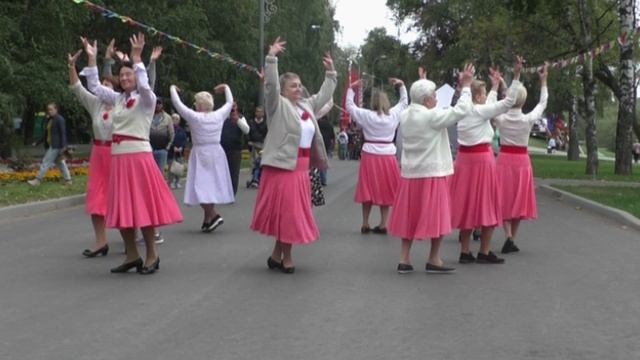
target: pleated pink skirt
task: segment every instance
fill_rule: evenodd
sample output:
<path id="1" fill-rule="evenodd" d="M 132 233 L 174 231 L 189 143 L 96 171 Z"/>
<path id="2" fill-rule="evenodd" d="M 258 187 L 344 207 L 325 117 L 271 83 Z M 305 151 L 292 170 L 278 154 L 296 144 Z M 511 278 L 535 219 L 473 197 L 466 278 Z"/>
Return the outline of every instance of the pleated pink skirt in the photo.
<path id="1" fill-rule="evenodd" d="M 182 222 L 183 218 L 177 202 L 164 179 L 150 152 L 112 155 L 111 168 L 108 191 L 108 203 L 106 219 L 106 226 L 110 228 L 140 228 L 152 226 L 157 227 Z"/>
<path id="2" fill-rule="evenodd" d="M 292 171 L 266 166 L 262 168 L 261 178 L 252 220 L 250 227 L 251 229 L 264 235 L 271 236 L 284 243 L 293 244 L 308 244 L 318 239 L 319 233 L 312 211 L 309 171 L 309 157 L 298 157 L 296 169 Z"/>
<path id="3" fill-rule="evenodd" d="M 482 227 L 488 227 L 495 226 L 501 223 L 500 196 L 496 173 L 496 163 L 492 152 L 489 147 L 487 152 L 458 152 L 454 167 L 454 174 L 450 183 L 451 211 L 452 228 L 467 230 Z"/>
<path id="4" fill-rule="evenodd" d="M 97 145 L 94 144 L 91 149 L 91 153 L 89 163 L 89 171 L 87 183 L 86 195 L 85 210 L 88 215 L 92 215 L 105 216 L 107 212 L 108 187 L 111 165 L 111 146 Z"/>
<path id="5" fill-rule="evenodd" d="M 437 177 L 433 178 L 422 178 L 414 179 L 400 178 L 399 186 L 388 225 L 388 229 L 391 234 L 402 239 L 420 240 L 441 237 L 451 232 L 451 219 L 448 177 Z"/>
<path id="6" fill-rule="evenodd" d="M 369 203 L 380 206 L 391 206 L 394 201 L 400 177 L 399 172 L 399 167 L 395 155 L 380 155 L 368 153 L 363 151 L 361 156 L 358 180 L 355 195 L 355 202 L 362 203 Z"/>
<path id="7" fill-rule="evenodd" d="M 497 161 L 497 178 L 502 200 L 501 204 L 502 216 L 503 220 L 510 220 L 515 219 L 528 220 L 537 218 L 537 207 L 532 168 L 528 153 L 518 154 L 501 151 Z"/>

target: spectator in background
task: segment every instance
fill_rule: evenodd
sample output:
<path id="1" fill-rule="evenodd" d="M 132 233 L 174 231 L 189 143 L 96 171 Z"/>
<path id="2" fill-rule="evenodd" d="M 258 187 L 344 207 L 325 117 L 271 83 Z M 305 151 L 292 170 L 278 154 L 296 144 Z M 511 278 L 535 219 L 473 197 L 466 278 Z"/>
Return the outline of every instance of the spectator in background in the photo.
<path id="1" fill-rule="evenodd" d="M 46 151 L 41 164 L 39 172 L 36 178 L 28 181 L 31 186 L 39 186 L 49 168 L 55 165 L 59 167 L 64 179 L 66 185 L 72 185 L 70 173 L 65 163 L 63 155 L 67 147 L 67 138 L 66 133 L 65 120 L 58 112 L 57 104 L 52 102 L 47 105 L 47 114 L 43 126 L 43 137 L 33 144 L 35 146 L 44 142 Z"/>
<path id="2" fill-rule="evenodd" d="M 249 134 L 250 128 L 245 118 L 240 113 L 236 102 L 234 102 L 229 118 L 226 119 L 223 125 L 220 142 L 226 154 L 234 195 L 237 193 L 239 177 L 239 173 L 241 164 L 242 140 L 243 135 Z"/>
<path id="3" fill-rule="evenodd" d="M 335 145 L 335 135 L 333 126 L 328 118 L 325 116 L 318 121 L 318 125 L 323 138 L 325 149 L 329 158 L 332 158 L 333 152 Z M 319 171 L 322 185 L 325 186 L 327 185 L 327 169 Z"/>
<path id="4" fill-rule="evenodd" d="M 158 97 L 156 101 L 155 111 L 151 122 L 149 139 L 153 152 L 154 159 L 160 170 L 163 175 L 167 164 L 168 152 L 174 139 L 175 134 L 174 131 L 173 121 L 170 115 L 164 111 L 162 98 Z"/>
<path id="5" fill-rule="evenodd" d="M 169 163 L 169 167 L 174 160 L 180 163 L 184 163 L 184 152 L 187 141 L 186 131 L 180 126 L 181 119 L 179 114 L 175 113 L 171 115 L 173 123 L 174 129 L 174 133 L 175 135 L 168 155 Z M 169 184 L 172 189 L 180 188 L 180 176 L 169 172 Z"/>
<path id="6" fill-rule="evenodd" d="M 339 147 L 339 159 L 342 160 L 348 160 L 348 153 L 347 149 L 349 140 L 349 137 L 346 132 L 344 126 L 339 133 L 337 139 L 337 140 Z"/>
<path id="7" fill-rule="evenodd" d="M 249 133 L 249 143 L 251 146 L 251 155 L 253 168 L 252 171 L 252 179 L 248 181 L 247 187 L 251 186 L 256 187 L 259 185 L 260 175 L 260 152 L 263 148 L 265 139 L 268 131 L 264 115 L 264 109 L 261 105 L 255 108 L 255 118 L 248 122 L 250 130 Z"/>
<path id="8" fill-rule="evenodd" d="M 638 163 L 638 162 L 640 159 L 640 141 L 636 141 L 632 146 L 632 150 L 633 154 L 634 163 Z"/>

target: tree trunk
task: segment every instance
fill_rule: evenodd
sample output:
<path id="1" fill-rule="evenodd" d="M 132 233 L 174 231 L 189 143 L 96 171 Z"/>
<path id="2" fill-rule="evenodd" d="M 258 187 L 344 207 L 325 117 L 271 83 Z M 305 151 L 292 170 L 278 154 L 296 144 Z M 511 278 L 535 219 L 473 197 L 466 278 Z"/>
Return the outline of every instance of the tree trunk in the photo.
<path id="1" fill-rule="evenodd" d="M 620 76 L 619 80 L 620 92 L 616 133 L 615 160 L 615 174 L 624 175 L 629 175 L 632 171 L 632 159 L 633 127 L 635 118 L 634 105 L 635 100 L 634 95 L 634 76 L 633 45 L 632 36 L 634 29 L 634 0 L 620 0 L 619 5 L 619 9 L 621 34 L 626 34 L 630 38 L 625 44 L 620 46 Z"/>
<path id="2" fill-rule="evenodd" d="M 577 130 L 577 122 L 578 118 L 577 113 L 577 100 L 574 96 L 573 101 L 572 108 L 569 114 L 568 122 L 569 132 L 569 141 L 567 155 L 567 159 L 570 161 L 578 161 L 580 157 L 579 150 L 579 142 Z"/>
<path id="3" fill-rule="evenodd" d="M 598 149 L 597 142 L 595 98 L 595 86 L 593 68 L 593 59 L 589 56 L 585 56 L 582 74 L 584 101 L 584 109 L 586 129 L 585 137 L 587 150 L 587 155 L 586 174 L 596 176 L 598 171 Z M 591 26 L 589 8 L 586 0 L 578 0 L 578 12 L 580 17 L 582 46 L 586 52 L 591 41 Z"/>
<path id="4" fill-rule="evenodd" d="M 585 61 L 582 74 L 584 99 L 584 109 L 586 128 L 585 135 L 587 154 L 586 174 L 596 176 L 598 171 L 598 146 L 596 124 L 595 93 L 595 83 L 593 77 L 593 61 L 589 56 Z"/>

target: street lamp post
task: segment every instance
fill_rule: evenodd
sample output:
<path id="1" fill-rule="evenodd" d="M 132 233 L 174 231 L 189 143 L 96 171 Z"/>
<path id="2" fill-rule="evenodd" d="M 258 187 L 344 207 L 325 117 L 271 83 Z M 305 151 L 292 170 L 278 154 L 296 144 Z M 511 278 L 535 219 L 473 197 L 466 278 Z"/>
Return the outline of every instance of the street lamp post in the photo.
<path id="1" fill-rule="evenodd" d="M 371 75 L 373 79 L 373 85 L 371 91 L 371 98 L 370 107 L 373 102 L 373 91 L 375 87 L 375 78 L 376 80 L 375 73 L 375 64 L 376 64 L 378 60 L 387 58 L 387 56 L 383 54 L 378 57 L 373 61 L 371 71 Z M 381 89 L 382 87 L 382 79 L 381 81 Z"/>
<path id="2" fill-rule="evenodd" d="M 270 17 L 274 15 L 277 10 L 277 6 L 274 4 L 275 0 L 259 0 L 260 14 L 260 18 L 259 57 L 260 68 L 264 70 L 264 65 L 265 57 L 264 50 L 265 46 L 264 39 L 265 22 L 268 22 Z M 261 85 L 259 88 L 259 105 L 262 106 L 264 105 L 264 86 Z"/>

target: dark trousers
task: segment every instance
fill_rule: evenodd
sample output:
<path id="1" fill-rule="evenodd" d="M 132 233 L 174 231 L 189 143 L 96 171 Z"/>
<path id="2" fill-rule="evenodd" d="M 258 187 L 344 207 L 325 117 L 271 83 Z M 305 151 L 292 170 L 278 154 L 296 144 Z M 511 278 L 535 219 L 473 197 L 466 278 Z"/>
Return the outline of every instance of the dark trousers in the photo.
<path id="1" fill-rule="evenodd" d="M 234 195 L 237 193 L 239 179 L 239 175 L 241 163 L 241 150 L 229 150 L 225 149 L 225 151 L 228 163 Z"/>

